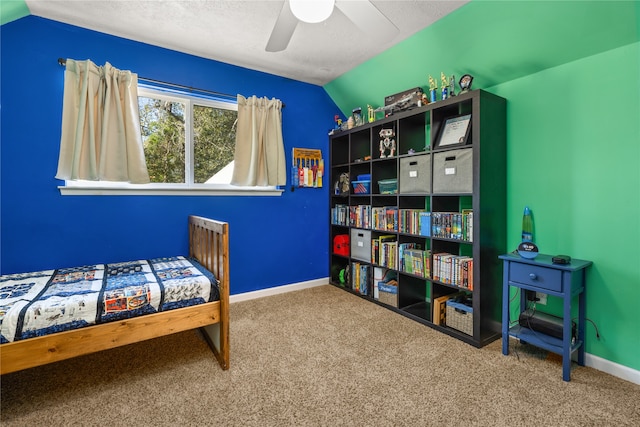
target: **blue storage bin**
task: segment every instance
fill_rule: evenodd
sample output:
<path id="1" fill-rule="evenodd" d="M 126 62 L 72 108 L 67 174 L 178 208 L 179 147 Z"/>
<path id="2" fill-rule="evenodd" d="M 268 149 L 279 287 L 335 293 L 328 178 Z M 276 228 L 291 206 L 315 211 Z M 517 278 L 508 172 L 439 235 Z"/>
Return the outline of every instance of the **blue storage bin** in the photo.
<path id="1" fill-rule="evenodd" d="M 352 182 L 354 194 L 369 194 L 370 192 L 370 180 L 357 180 L 359 181 L 354 181 Z"/>

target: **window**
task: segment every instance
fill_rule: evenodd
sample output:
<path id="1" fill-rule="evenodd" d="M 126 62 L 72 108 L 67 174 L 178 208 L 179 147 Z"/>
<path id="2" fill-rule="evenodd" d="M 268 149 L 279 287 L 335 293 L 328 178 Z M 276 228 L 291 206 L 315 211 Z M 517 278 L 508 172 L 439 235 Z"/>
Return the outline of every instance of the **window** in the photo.
<path id="1" fill-rule="evenodd" d="M 266 195 L 281 194 L 281 190 L 271 187 L 238 187 L 230 185 L 235 148 L 237 111 L 237 102 L 225 102 L 175 91 L 142 86 L 137 89 L 141 132 L 147 168 L 151 184 L 136 184 L 105 182 L 79 181 L 67 181 L 65 186 L 61 188 L 62 194 L 177 194 L 184 193 L 188 195 L 200 194 L 207 195 L 221 193 L 251 194 L 260 193 Z"/>
<path id="2" fill-rule="evenodd" d="M 171 95 L 155 90 L 140 88 L 139 93 L 139 107 L 141 130 L 148 172 L 152 183 L 173 183 L 200 184 L 211 183 L 226 184 L 230 183 L 235 146 L 235 125 L 237 118 L 237 104 L 190 97 Z"/>

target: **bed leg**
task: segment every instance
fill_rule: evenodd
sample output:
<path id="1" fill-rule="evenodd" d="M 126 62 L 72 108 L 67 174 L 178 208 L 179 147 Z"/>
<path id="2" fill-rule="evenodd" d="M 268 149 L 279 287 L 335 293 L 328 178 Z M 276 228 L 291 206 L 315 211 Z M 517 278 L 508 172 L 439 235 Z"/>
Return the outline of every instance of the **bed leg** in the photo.
<path id="1" fill-rule="evenodd" d="M 223 370 L 229 369 L 229 351 L 228 330 L 225 334 L 225 328 L 229 326 L 221 322 L 219 323 L 205 326 L 200 328 L 203 334 L 205 340 L 213 352 Z"/>

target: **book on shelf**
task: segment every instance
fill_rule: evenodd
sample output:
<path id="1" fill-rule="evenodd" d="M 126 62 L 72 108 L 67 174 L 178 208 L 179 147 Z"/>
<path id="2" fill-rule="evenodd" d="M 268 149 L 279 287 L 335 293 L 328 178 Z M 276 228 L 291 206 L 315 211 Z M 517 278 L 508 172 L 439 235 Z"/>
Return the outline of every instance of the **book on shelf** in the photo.
<path id="1" fill-rule="evenodd" d="M 464 294 L 464 292 L 458 292 L 451 294 L 442 296 L 434 299 L 433 310 L 433 323 L 436 325 L 446 325 L 446 301 L 450 299 L 458 296 Z"/>
<path id="2" fill-rule="evenodd" d="M 371 244 L 371 252 L 372 250 L 371 258 L 372 264 L 383 265 L 384 256 L 380 256 L 383 254 L 383 249 L 384 245 L 390 242 L 396 243 L 396 235 L 382 235 L 372 239 Z"/>
<path id="3" fill-rule="evenodd" d="M 349 207 L 349 225 L 353 227 L 367 229 L 371 228 L 371 205 L 355 205 Z"/>
<path id="4" fill-rule="evenodd" d="M 337 225 L 348 226 L 348 215 L 349 209 L 347 205 L 341 204 L 336 204 L 331 210 L 331 220 L 332 224 Z"/>
<path id="5" fill-rule="evenodd" d="M 431 250 L 411 249 L 407 249 L 404 253 L 403 268 L 402 270 L 410 274 L 426 278 L 429 278 L 431 274 L 430 263 Z"/>
<path id="6" fill-rule="evenodd" d="M 473 242 L 473 213 L 471 209 L 465 209 L 460 212 L 431 212 L 431 232 L 433 237 L 457 240 L 461 240 Z"/>
<path id="7" fill-rule="evenodd" d="M 411 242 L 407 243 L 402 243 L 398 245 L 398 249 L 399 269 L 402 271 L 406 271 L 405 262 L 405 251 L 412 249 L 420 249 L 421 245 L 417 243 Z"/>
<path id="8" fill-rule="evenodd" d="M 352 281 L 351 285 L 351 289 L 362 295 L 370 295 L 370 285 L 371 281 L 370 272 L 371 266 L 367 264 L 363 264 L 359 262 L 353 262 L 351 265 L 351 277 Z"/>
<path id="9" fill-rule="evenodd" d="M 397 231 L 398 229 L 398 208 L 396 207 L 388 207 L 386 210 L 385 214 L 386 218 L 386 230 L 389 231 Z"/>
<path id="10" fill-rule="evenodd" d="M 372 239 L 372 262 L 378 265 L 394 269 L 397 269 L 397 241 L 395 235 L 382 235 L 375 239 Z"/>
<path id="11" fill-rule="evenodd" d="M 372 228 L 376 230 L 383 231 L 398 231 L 398 207 L 386 207 L 374 207 L 371 209 L 372 221 Z"/>
<path id="12" fill-rule="evenodd" d="M 431 235 L 431 212 L 423 211 L 422 211 L 419 216 L 419 234 L 423 236 L 430 237 Z"/>
<path id="13" fill-rule="evenodd" d="M 471 290 L 473 290 L 473 258 L 466 256 L 455 255 L 448 253 L 438 253 L 433 255 L 433 279 L 443 283 L 452 285 Z"/>
<path id="14" fill-rule="evenodd" d="M 431 213 L 422 209 L 401 209 L 398 215 L 398 227 L 399 232 L 409 234 L 420 235 L 428 237 L 431 235 Z"/>
<path id="15" fill-rule="evenodd" d="M 380 265 L 393 269 L 397 269 L 397 241 L 391 241 L 389 242 L 382 242 L 380 249 Z"/>
<path id="16" fill-rule="evenodd" d="M 463 239 L 473 243 L 473 209 L 462 209 L 462 213 L 464 219 L 466 216 L 466 220 L 463 220 Z"/>

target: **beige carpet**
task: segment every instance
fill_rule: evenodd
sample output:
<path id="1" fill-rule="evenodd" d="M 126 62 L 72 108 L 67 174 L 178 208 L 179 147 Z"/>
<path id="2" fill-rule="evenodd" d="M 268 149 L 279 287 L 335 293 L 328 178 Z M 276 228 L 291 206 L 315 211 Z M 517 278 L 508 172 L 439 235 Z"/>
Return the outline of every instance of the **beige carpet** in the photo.
<path id="1" fill-rule="evenodd" d="M 559 358 L 547 358 L 545 353 L 517 344 L 509 357 L 502 355 L 499 341 L 480 350 L 332 286 L 324 286 L 231 305 L 231 370 L 222 371 L 197 332 L 188 332 L 7 375 L 1 378 L 1 422 L 3 426 L 191 425 L 196 426 L 465 426 L 640 426 L 640 386 L 589 368 L 573 366 L 571 383 L 562 382 Z"/>

